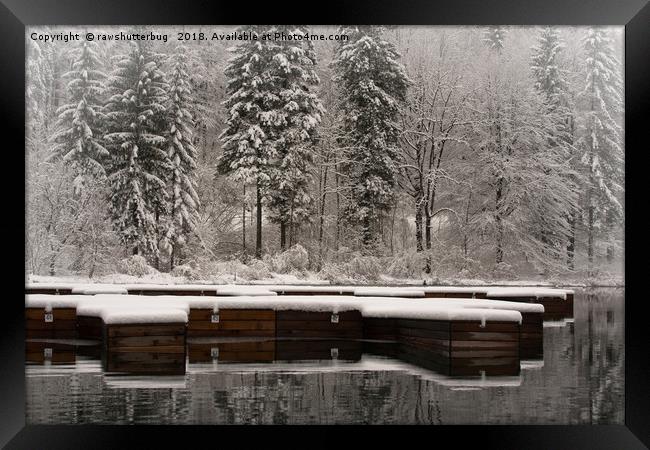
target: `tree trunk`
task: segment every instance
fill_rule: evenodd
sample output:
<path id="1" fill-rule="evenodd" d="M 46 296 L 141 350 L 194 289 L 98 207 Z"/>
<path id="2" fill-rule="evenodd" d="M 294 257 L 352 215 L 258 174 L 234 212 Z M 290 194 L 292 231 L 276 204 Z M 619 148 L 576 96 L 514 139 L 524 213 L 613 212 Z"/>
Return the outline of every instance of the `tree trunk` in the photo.
<path id="1" fill-rule="evenodd" d="M 425 245 L 427 250 L 431 250 L 432 245 L 431 240 L 432 236 L 431 235 L 431 216 L 428 207 L 425 207 Z M 431 272 L 431 256 L 430 252 L 427 252 L 425 268 L 424 269 L 425 273 L 430 274 Z"/>
<path id="2" fill-rule="evenodd" d="M 501 206 L 503 183 L 503 178 L 499 178 L 497 183 L 496 198 L 495 216 L 496 230 L 496 242 L 495 261 L 497 265 L 503 261 L 503 243 L 504 233 L 501 210 Z"/>
<path id="3" fill-rule="evenodd" d="M 423 217 L 422 208 L 418 201 L 416 201 L 416 212 L 415 216 L 416 234 L 416 252 L 422 252 L 424 247 L 423 246 L 423 238 L 422 221 Z"/>
<path id="4" fill-rule="evenodd" d="M 243 190 L 242 213 L 242 252 L 244 256 L 246 253 L 246 196 L 245 198 L 246 193 L 246 189 L 245 184 Z"/>
<path id="5" fill-rule="evenodd" d="M 362 242 L 364 247 L 368 247 L 372 242 L 371 219 L 369 215 L 365 215 L 362 222 Z"/>
<path id="6" fill-rule="evenodd" d="M 280 249 L 283 253 L 286 249 L 286 225 L 284 222 L 280 223 Z"/>
<path id="7" fill-rule="evenodd" d="M 575 214 L 572 213 L 569 220 L 570 226 L 570 233 L 568 242 L 567 247 L 567 265 L 569 270 L 574 270 L 575 241 L 576 233 L 576 219 Z"/>
<path id="8" fill-rule="evenodd" d="M 335 240 L 334 247 L 337 252 L 339 248 L 340 228 L 340 204 L 339 181 L 339 177 L 338 162 L 335 165 L 335 182 L 336 204 L 336 217 L 335 236 Z"/>
<path id="9" fill-rule="evenodd" d="M 256 186 L 256 201 L 257 209 L 256 214 L 257 218 L 256 229 L 256 246 L 255 257 L 260 260 L 262 256 L 262 198 L 260 185 L 257 179 Z"/>
<path id="10" fill-rule="evenodd" d="M 170 258 L 170 262 L 169 266 L 170 268 L 170 272 L 174 269 L 175 263 L 175 259 L 176 245 L 172 243 L 171 246 Z"/>
<path id="11" fill-rule="evenodd" d="M 426 250 L 430 250 L 432 246 L 431 221 L 431 216 L 430 212 L 428 208 L 425 208 L 425 240 Z"/>
<path id="12" fill-rule="evenodd" d="M 326 202 L 327 184 L 328 171 L 328 167 L 326 164 L 324 168 L 322 187 L 321 197 L 321 201 L 319 213 L 319 233 L 318 237 L 319 255 L 319 268 L 322 263 L 323 251 L 324 223 L 324 215 Z M 326 162 L 329 160 L 327 158 Z"/>

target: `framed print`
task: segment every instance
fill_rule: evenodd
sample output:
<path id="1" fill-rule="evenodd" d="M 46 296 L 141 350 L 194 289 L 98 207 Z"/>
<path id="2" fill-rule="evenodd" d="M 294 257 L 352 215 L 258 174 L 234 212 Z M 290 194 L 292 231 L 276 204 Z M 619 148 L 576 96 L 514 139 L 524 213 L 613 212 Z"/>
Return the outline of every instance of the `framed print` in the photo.
<path id="1" fill-rule="evenodd" d="M 250 446 L 254 439 L 333 440 L 350 428 L 382 439 L 395 432 L 491 448 L 645 448 L 650 444 L 647 401 L 648 358 L 643 296 L 643 220 L 630 217 L 643 212 L 643 163 L 648 96 L 647 78 L 649 6 L 643 1 L 535 2 L 372 3 L 316 5 L 319 14 L 308 13 L 305 4 L 262 5 L 161 1 L 3 1 L 1 34 L 6 163 L 3 232 L 9 242 L 24 233 L 23 268 L 6 252 L 8 299 L 4 304 L 1 443 L 8 448 L 168 447 L 175 437 L 186 445 L 200 438 L 213 445 L 231 439 Z"/>

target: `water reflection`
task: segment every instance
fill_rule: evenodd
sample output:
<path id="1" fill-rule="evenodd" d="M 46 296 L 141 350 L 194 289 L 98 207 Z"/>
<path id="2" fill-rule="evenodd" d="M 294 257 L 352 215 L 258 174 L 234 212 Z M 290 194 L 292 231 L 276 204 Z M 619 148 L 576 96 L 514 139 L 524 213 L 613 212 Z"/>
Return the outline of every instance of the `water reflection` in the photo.
<path id="1" fill-rule="evenodd" d="M 533 424 L 624 423 L 624 378 L 623 289 L 603 289 L 576 293 L 574 308 L 575 321 L 547 323 L 544 329 L 544 361 L 523 361 L 518 376 L 453 377 L 393 357 L 388 348 L 358 343 L 334 346 L 329 342 L 296 349 L 296 343 L 281 349 L 285 358 L 280 363 L 276 346 L 271 363 L 271 345 L 262 343 L 221 347 L 215 354 L 209 342 L 188 350 L 187 374 L 173 377 L 119 376 L 105 374 L 94 348 L 78 345 L 71 359 L 65 347 L 53 348 L 48 362 L 45 345 L 33 346 L 26 358 L 34 363 L 27 366 L 27 423 L 61 423 L 288 424 L 387 423 L 412 424 Z M 309 361 L 295 355 L 306 350 L 312 351 Z"/>

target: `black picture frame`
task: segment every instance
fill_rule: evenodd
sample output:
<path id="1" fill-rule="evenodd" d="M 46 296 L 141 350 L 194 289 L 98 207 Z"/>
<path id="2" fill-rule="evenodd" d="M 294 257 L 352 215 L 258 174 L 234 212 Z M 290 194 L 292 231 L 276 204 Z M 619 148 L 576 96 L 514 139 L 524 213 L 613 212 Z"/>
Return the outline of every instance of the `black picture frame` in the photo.
<path id="1" fill-rule="evenodd" d="M 0 225 L 0 235 L 6 243 L 18 243 L 10 252 L 3 248 L 5 298 L 2 308 L 0 383 L 0 444 L 10 448 L 40 449 L 77 448 L 149 448 L 196 444 L 200 438 L 218 439 L 222 444 L 226 435 L 239 447 L 253 445 L 252 440 L 281 441 L 291 447 L 323 443 L 337 446 L 339 431 L 324 427 L 260 427 L 254 429 L 228 426 L 211 427 L 177 426 L 25 426 L 24 333 L 24 266 L 18 265 L 22 244 L 17 237 L 25 233 L 25 197 L 18 196 L 19 187 L 24 185 L 24 158 L 20 150 L 24 147 L 25 26 L 32 25 L 227 24 L 246 23 L 375 24 L 456 25 L 625 25 L 626 180 L 625 251 L 626 258 L 625 371 L 625 426 L 475 426 L 342 428 L 360 437 L 368 435 L 374 440 L 388 443 L 389 434 L 399 432 L 397 444 L 453 442 L 455 447 L 468 445 L 504 449 L 633 449 L 650 447 L 650 414 L 648 388 L 650 376 L 649 328 L 644 317 L 642 275 L 649 265 L 641 259 L 648 253 L 638 243 L 645 242 L 643 224 L 633 219 L 646 205 L 642 159 L 647 147 L 648 75 L 650 67 L 650 6 L 646 0 L 497 0 L 448 0 L 444 2 L 411 1 L 299 2 L 294 0 L 253 5 L 249 2 L 146 0 L 0 0 L 1 97 L 0 122 L 5 129 L 0 140 L 7 170 L 1 176 L 6 211 Z M 641 199 L 638 206 L 633 200 L 635 194 Z"/>

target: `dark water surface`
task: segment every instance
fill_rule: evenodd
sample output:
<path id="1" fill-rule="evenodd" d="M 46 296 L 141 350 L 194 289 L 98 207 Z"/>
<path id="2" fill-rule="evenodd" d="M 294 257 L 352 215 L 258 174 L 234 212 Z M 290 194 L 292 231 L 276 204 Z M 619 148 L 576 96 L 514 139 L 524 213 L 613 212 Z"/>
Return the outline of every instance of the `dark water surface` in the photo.
<path id="1" fill-rule="evenodd" d="M 360 361 L 336 360 L 257 364 L 188 363 L 186 375 L 167 377 L 119 376 L 103 374 L 99 360 L 77 354 L 75 364 L 26 365 L 26 422 L 32 424 L 112 423 L 213 424 L 346 424 L 357 423 L 392 424 L 623 424 L 624 418 L 624 289 L 576 290 L 574 305 L 575 321 L 546 323 L 544 330 L 544 361 L 523 361 L 519 375 L 506 377 L 448 377 L 392 358 L 363 354 Z"/>

